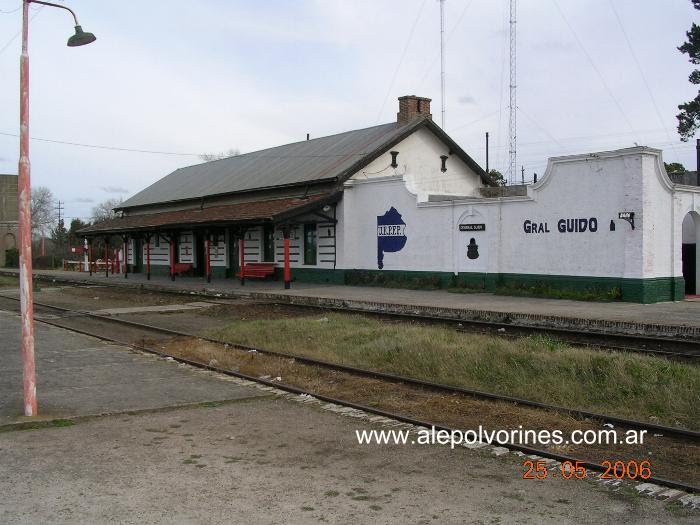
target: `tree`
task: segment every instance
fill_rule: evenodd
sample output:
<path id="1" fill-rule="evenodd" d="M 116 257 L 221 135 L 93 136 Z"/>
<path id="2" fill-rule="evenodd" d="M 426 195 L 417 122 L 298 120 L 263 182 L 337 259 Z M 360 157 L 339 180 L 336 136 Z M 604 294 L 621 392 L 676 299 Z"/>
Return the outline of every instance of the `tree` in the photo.
<path id="1" fill-rule="evenodd" d="M 680 163 L 676 162 L 668 163 L 664 162 L 664 166 L 667 173 L 684 173 L 687 171 L 685 167 Z"/>
<path id="2" fill-rule="evenodd" d="M 502 173 L 497 170 L 493 169 L 489 170 L 488 174 L 492 181 L 498 186 L 504 186 L 506 185 L 506 181 L 503 176 Z"/>
<path id="3" fill-rule="evenodd" d="M 65 227 L 64 220 L 60 219 L 57 223 L 55 227 L 51 229 L 51 238 L 56 249 L 61 256 L 63 256 L 65 251 L 65 244 L 67 237 L 68 232 Z"/>
<path id="4" fill-rule="evenodd" d="M 82 246 L 83 244 L 82 240 L 83 238 L 80 234 L 76 233 L 80 230 L 90 225 L 90 222 L 85 222 L 77 218 L 71 219 L 71 221 L 67 236 L 68 236 L 68 241 L 71 246 Z"/>
<path id="5" fill-rule="evenodd" d="M 206 162 L 214 161 L 232 157 L 240 155 L 240 150 L 233 148 L 231 148 L 225 152 L 213 153 L 206 153 L 199 155 L 200 159 Z"/>
<path id="6" fill-rule="evenodd" d="M 119 197 L 106 200 L 92 208 L 92 216 L 93 224 L 117 217 L 113 209 L 118 206 L 123 202 L 123 198 Z"/>
<path id="7" fill-rule="evenodd" d="M 42 186 L 32 187 L 31 196 L 31 205 L 30 203 L 31 215 L 32 233 L 33 237 L 37 233 L 41 234 L 52 227 L 55 219 L 55 200 L 50 189 Z"/>
<path id="8" fill-rule="evenodd" d="M 698 95 L 692 100 L 678 106 L 681 111 L 677 116 L 678 124 L 677 130 L 682 141 L 688 141 L 694 134 L 700 125 L 700 90 L 698 90 Z M 691 63 L 696 65 L 700 64 L 700 28 L 697 24 L 693 23 L 689 31 L 685 32 L 688 40 L 678 48 L 681 53 L 688 55 Z M 695 85 L 700 84 L 700 69 L 694 69 L 689 76 L 689 81 Z M 696 10 L 700 10 L 700 0 L 692 0 L 693 5 Z"/>

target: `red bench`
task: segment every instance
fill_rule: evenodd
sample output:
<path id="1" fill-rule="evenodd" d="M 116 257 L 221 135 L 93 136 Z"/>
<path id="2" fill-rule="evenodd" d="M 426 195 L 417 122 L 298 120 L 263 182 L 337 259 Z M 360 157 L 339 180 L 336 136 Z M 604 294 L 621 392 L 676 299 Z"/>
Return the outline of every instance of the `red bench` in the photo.
<path id="1" fill-rule="evenodd" d="M 258 263 L 252 262 L 254 263 L 246 263 L 244 266 L 244 276 L 247 278 L 264 278 L 275 274 L 275 263 L 269 262 L 262 262 Z M 236 275 L 236 277 L 241 277 L 240 270 Z"/>
<path id="2" fill-rule="evenodd" d="M 178 275 L 187 272 L 191 270 L 193 266 L 191 263 L 174 263 L 173 268 L 173 274 Z"/>

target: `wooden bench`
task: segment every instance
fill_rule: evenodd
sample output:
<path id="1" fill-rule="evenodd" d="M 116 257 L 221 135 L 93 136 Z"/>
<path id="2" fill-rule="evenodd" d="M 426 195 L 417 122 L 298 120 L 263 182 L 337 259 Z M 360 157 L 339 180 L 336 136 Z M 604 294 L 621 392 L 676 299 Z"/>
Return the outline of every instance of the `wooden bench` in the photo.
<path id="1" fill-rule="evenodd" d="M 263 279 L 267 277 L 275 274 L 275 263 L 271 262 L 261 262 L 259 263 L 246 263 L 244 266 L 244 274 L 245 278 L 261 278 Z M 241 276 L 240 271 L 235 276 L 239 278 Z"/>
<path id="2" fill-rule="evenodd" d="M 187 272 L 191 270 L 193 266 L 191 263 L 174 263 L 173 268 L 173 274 L 175 275 L 179 275 L 183 273 Z"/>

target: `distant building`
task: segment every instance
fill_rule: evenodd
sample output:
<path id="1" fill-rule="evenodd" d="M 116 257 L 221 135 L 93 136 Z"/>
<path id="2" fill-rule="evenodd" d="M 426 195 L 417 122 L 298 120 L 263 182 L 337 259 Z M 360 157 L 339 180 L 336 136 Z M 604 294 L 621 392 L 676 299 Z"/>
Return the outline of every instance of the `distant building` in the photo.
<path id="1" fill-rule="evenodd" d="M 687 171 L 683 172 L 678 172 L 668 173 L 669 177 L 674 184 L 677 184 L 691 186 L 700 186 L 700 178 L 697 171 Z"/>
<path id="2" fill-rule="evenodd" d="M 0 175 L 0 267 L 4 267 L 6 259 L 6 250 L 18 247 L 18 179 L 17 175 Z"/>

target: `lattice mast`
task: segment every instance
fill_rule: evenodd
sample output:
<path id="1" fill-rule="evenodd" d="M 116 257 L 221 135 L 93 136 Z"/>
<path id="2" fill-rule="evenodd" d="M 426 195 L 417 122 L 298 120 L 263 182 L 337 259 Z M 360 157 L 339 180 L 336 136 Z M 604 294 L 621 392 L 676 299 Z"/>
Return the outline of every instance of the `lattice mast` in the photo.
<path id="1" fill-rule="evenodd" d="M 440 4 L 440 46 L 441 68 L 441 126 L 444 131 L 445 128 L 445 59 L 444 36 L 444 4 L 445 0 L 439 0 Z"/>
<path id="2" fill-rule="evenodd" d="M 517 0 L 510 0 L 510 85 L 509 140 L 509 157 L 508 178 L 509 184 L 514 184 L 517 180 L 517 159 L 516 148 L 517 142 L 516 119 L 516 85 L 516 6 Z"/>

